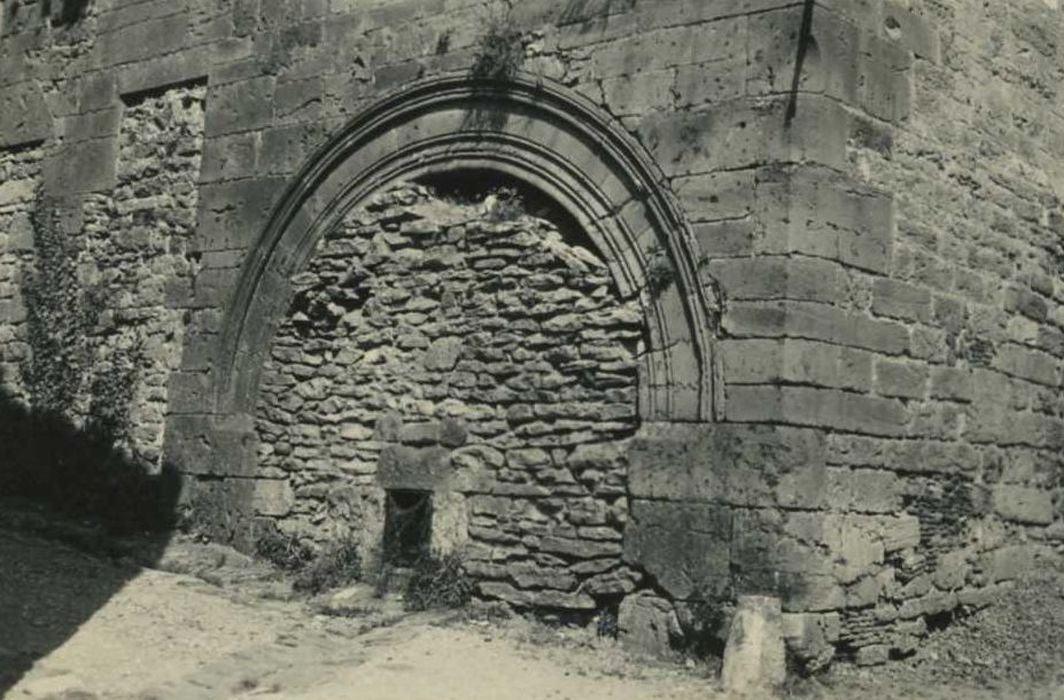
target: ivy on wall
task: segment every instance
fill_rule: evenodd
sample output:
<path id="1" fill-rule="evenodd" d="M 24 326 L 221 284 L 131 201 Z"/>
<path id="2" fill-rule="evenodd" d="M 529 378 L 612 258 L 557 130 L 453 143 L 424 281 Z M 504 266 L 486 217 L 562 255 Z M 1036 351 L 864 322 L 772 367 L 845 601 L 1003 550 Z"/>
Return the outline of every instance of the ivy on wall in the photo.
<path id="1" fill-rule="evenodd" d="M 102 308 L 102 293 L 98 290 L 84 287 L 77 277 L 77 248 L 62 229 L 58 204 L 55 199 L 38 190 L 31 216 L 34 250 L 34 263 L 23 275 L 22 290 L 27 316 L 27 340 L 32 352 L 23 365 L 23 375 L 34 411 L 43 412 L 68 413 L 74 406 L 83 385 L 92 360 L 91 334 Z"/>
<path id="2" fill-rule="evenodd" d="M 174 471 L 164 467 L 161 474 L 152 475 L 126 451 L 130 433 L 129 410 L 144 358 L 137 342 L 130 351 L 100 357 L 99 320 L 107 302 L 102 288 L 83 282 L 78 273 L 80 254 L 79 242 L 62 228 L 60 202 L 38 190 L 30 218 L 34 243 L 32 264 L 23 271 L 21 286 L 26 313 L 26 339 L 31 351 L 21 367 L 29 405 L 0 391 L 0 445 L 4 445 L 4 458 L 0 463 L 0 493 L 33 499 L 68 513 L 99 519 L 110 530 L 121 533 L 173 527 L 178 482 Z"/>
<path id="3" fill-rule="evenodd" d="M 38 190 L 31 216 L 34 247 L 34 263 L 23 275 L 22 290 L 27 316 L 27 339 L 31 352 L 23 364 L 23 374 L 33 411 L 74 418 L 81 412 L 83 396 L 87 395 L 86 430 L 108 443 L 125 442 L 130 438 L 130 408 L 143 359 L 142 343 L 137 342 L 122 354 L 115 353 L 99 363 L 97 326 L 106 304 L 105 292 L 100 286 L 85 284 L 78 276 L 79 247 L 61 227 L 59 202 Z"/>

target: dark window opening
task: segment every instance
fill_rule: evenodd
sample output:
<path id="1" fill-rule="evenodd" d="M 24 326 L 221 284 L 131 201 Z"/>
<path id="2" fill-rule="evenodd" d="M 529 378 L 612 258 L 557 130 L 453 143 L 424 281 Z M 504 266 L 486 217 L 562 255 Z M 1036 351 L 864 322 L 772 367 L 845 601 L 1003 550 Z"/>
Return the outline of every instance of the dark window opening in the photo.
<path id="1" fill-rule="evenodd" d="M 386 563 L 402 566 L 411 565 L 428 553 L 431 539 L 432 504 L 431 491 L 401 490 L 387 490 L 385 519 L 384 548 L 384 559 Z"/>
<path id="2" fill-rule="evenodd" d="M 50 18 L 53 25 L 67 25 L 81 20 L 87 15 L 89 0 L 44 0 L 39 5 L 41 17 Z"/>

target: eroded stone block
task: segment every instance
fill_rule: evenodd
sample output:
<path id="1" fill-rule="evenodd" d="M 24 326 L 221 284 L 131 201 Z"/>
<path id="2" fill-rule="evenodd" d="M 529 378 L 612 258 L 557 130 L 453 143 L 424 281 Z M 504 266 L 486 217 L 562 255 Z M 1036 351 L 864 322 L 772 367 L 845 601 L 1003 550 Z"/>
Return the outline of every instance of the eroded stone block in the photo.
<path id="1" fill-rule="evenodd" d="M 620 604 L 617 621 L 619 638 L 625 647 L 647 654 L 664 657 L 668 654 L 674 641 L 679 638 L 681 631 L 678 618 L 673 606 L 669 601 L 650 592 L 645 591 L 626 596 Z"/>
<path id="2" fill-rule="evenodd" d="M 741 694 L 774 693 L 786 678 L 786 665 L 782 617 L 779 599 L 766 596 L 739 596 L 725 649 L 721 675 L 722 685 L 727 692 Z"/>

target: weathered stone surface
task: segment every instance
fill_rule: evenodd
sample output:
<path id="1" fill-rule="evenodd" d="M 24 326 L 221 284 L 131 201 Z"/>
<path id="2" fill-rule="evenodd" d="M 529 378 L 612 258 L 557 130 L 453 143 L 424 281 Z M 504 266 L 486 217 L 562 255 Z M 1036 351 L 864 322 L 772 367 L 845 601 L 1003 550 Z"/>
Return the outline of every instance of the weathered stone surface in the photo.
<path id="1" fill-rule="evenodd" d="M 647 591 L 643 591 L 625 596 L 619 607 L 617 622 L 619 639 L 625 647 L 642 653 L 664 657 L 670 652 L 673 642 L 679 638 L 681 632 L 678 618 L 672 604 L 667 600 Z"/>
<path id="2" fill-rule="evenodd" d="M 875 272 L 884 272 L 889 262 L 893 233 L 893 203 L 890 194 L 853 182 L 845 182 L 829 170 L 782 170 L 768 172 L 758 187 L 760 214 L 767 227 L 761 253 L 801 253 L 833 259 L 854 267 Z"/>
<path id="3" fill-rule="evenodd" d="M 654 577 L 673 598 L 712 597 L 727 584 L 730 573 L 731 510 L 726 506 L 662 501 L 633 500 L 625 532 L 624 559 L 643 568 Z"/>
<path id="4" fill-rule="evenodd" d="M 993 503 L 995 511 L 1004 519 L 1023 523 L 1039 525 L 1049 525 L 1054 521 L 1055 515 L 1051 493 L 1043 490 L 1016 485 L 1003 484 L 995 487 L 993 491 Z"/>
<path id="5" fill-rule="evenodd" d="M 816 431 L 772 426 L 714 425 L 701 426 L 647 424 L 632 442 L 628 458 L 629 465 L 630 493 L 637 498 L 660 499 L 742 504 L 775 504 L 779 491 L 786 491 L 789 504 L 811 507 L 821 502 L 821 494 L 801 487 L 806 474 L 821 474 L 824 457 L 823 435 Z M 772 488 L 773 481 L 780 490 Z"/>
<path id="6" fill-rule="evenodd" d="M 22 144 L 43 140 L 53 133 L 52 119 L 37 81 L 28 80 L 0 87 L 0 147 Z"/>
<path id="7" fill-rule="evenodd" d="M 191 246 L 195 251 L 241 251 L 251 245 L 266 222 L 278 194 L 285 182 L 281 177 L 259 175 L 254 177 L 237 180 L 205 184 L 199 188 L 199 195 L 196 236 Z"/>
<path id="8" fill-rule="evenodd" d="M 277 517 L 286 515 L 290 512 L 295 500 L 295 496 L 291 486 L 287 480 L 273 479 L 260 479 L 255 482 L 252 506 L 256 514 L 260 515 Z"/>
<path id="9" fill-rule="evenodd" d="M 426 350 L 424 360 L 425 368 L 429 370 L 446 371 L 452 370 L 457 363 L 463 342 L 459 337 L 450 336 L 439 338 L 433 341 Z"/>
<path id="10" fill-rule="evenodd" d="M 477 585 L 479 592 L 486 597 L 498 599 L 521 608 L 537 608 L 583 610 L 595 609 L 595 602 L 589 595 L 582 593 L 570 593 L 551 590 L 541 590 L 531 591 L 521 590 L 505 583 L 493 582 L 483 582 Z"/>
<path id="11" fill-rule="evenodd" d="M 722 685 L 727 692 L 735 694 L 773 694 L 786 678 L 786 667 L 782 617 L 779 599 L 765 596 L 739 596 L 732 621 L 725 650 L 721 674 Z"/>
<path id="12" fill-rule="evenodd" d="M 827 666 L 835 655 L 834 643 L 838 640 L 840 633 L 840 619 L 837 613 L 818 614 L 802 613 L 783 613 L 781 618 L 783 635 L 787 648 L 800 662 L 806 672 L 814 672 Z"/>
<path id="13" fill-rule="evenodd" d="M 202 525 L 226 540 L 232 542 L 248 551 L 252 550 L 252 541 L 255 533 L 252 523 L 252 514 L 251 503 L 253 499 L 254 484 L 252 480 L 222 478 L 209 480 L 189 480 L 182 494 L 182 506 L 200 514 Z"/>
<path id="14" fill-rule="evenodd" d="M 908 416 L 905 404 L 898 400 L 837 390 L 802 386 L 741 385 L 728 387 L 725 399 L 725 413 L 730 421 L 749 423 L 781 423 L 803 426 L 840 429 L 850 432 L 860 432 L 885 438 L 905 436 L 907 429 Z"/>
<path id="15" fill-rule="evenodd" d="M 680 211 L 667 213 L 671 256 L 690 256 L 706 295 L 710 360 L 692 353 L 678 284 L 667 264 L 653 271 L 665 289 L 622 300 L 611 286 L 640 265 L 603 245 L 600 259 L 553 231 L 499 218 L 506 206 L 465 207 L 398 191 L 382 195 L 316 252 L 286 243 L 272 260 L 311 260 L 289 289 L 257 299 L 248 318 L 233 319 L 229 305 L 243 267 L 269 252 L 256 248 L 284 188 L 303 186 L 313 217 L 327 210 L 331 196 L 292 176 L 325 138 L 393 88 L 469 70 L 483 33 L 466 9 L 446 3 L 315 2 L 87 3 L 84 18 L 59 27 L 61 3 L 22 3 L 5 18 L 0 49 L 0 384 L 19 401 L 25 400 L 29 314 L 24 282 L 36 256 L 30 213 L 38 184 L 62 200 L 56 211 L 75 250 L 79 281 L 103 291 L 90 373 L 71 413 L 79 421 L 101 408 L 88 395 L 124 367 L 137 369 L 123 449 L 157 465 L 164 445 L 186 473 L 199 474 L 204 516 L 224 536 L 235 536 L 255 509 L 318 537 L 339 523 L 372 537 L 384 513 L 383 482 L 433 490 L 452 545 L 465 533 L 497 556 L 479 575 L 523 605 L 589 605 L 587 598 L 632 592 L 638 560 L 675 595 L 777 585 L 788 612 L 839 611 L 840 642 L 864 664 L 911 651 L 927 614 L 990 600 L 989 590 L 1034 560 L 1022 541 L 1059 541 L 1062 525 L 1055 475 L 1064 445 L 1064 335 L 1059 54 L 1046 30 L 1057 22 L 1056 2 L 965 4 L 943 0 L 929 13 L 896 4 L 830 2 L 816 13 L 797 92 L 791 95 L 802 9 L 792 2 L 514 3 L 510 17 L 528 42 L 523 70 L 548 83 L 566 85 L 641 145 L 654 181 L 675 194 Z M 492 110 L 534 143 L 594 175 L 604 202 L 572 215 L 628 229 L 643 255 L 663 263 L 645 199 L 625 190 L 615 167 L 527 118 Z M 211 415 L 219 335 L 239 322 L 271 329 L 281 321 L 277 342 L 242 348 L 244 364 L 269 355 L 254 432 L 243 416 Z M 366 150 L 393 155 L 425 133 L 383 129 Z M 441 112 L 442 132 L 497 127 Z M 805 620 L 789 635 L 820 651 L 816 625 Z M 712 412 L 691 378 L 710 374 L 717 380 Z M 362 162 L 339 168 L 333 193 L 361 175 Z M 678 420 L 714 418 L 712 425 L 653 426 L 663 416 Z M 677 341 L 649 357 L 643 345 L 666 336 Z M 262 491 L 229 476 L 262 476 Z M 252 382 L 233 391 L 243 398 L 258 391 Z M 636 559 L 624 569 L 618 547 Z"/>
<path id="16" fill-rule="evenodd" d="M 925 287 L 921 287 L 887 278 L 878 278 L 873 285 L 872 310 L 878 315 L 910 321 L 926 322 L 930 320 L 931 314 L 931 292 Z"/>
<path id="17" fill-rule="evenodd" d="M 591 594 L 603 596 L 631 591 L 640 576 L 620 565 L 626 494 L 627 440 L 636 427 L 636 365 L 629 339 L 638 336 L 642 317 L 631 302 L 618 299 L 591 253 L 578 251 L 548 222 L 518 214 L 507 220 L 486 219 L 480 206 L 447 201 L 419 186 L 401 185 L 380 191 L 320 242 L 306 269 L 292 280 L 294 296 L 265 364 L 257 422 L 260 467 L 289 475 L 296 501 L 282 519 L 298 521 L 307 510 L 325 509 L 321 529 L 357 523 L 366 547 L 377 547 L 383 525 L 379 501 L 384 489 L 433 493 L 433 543 L 443 549 L 490 543 L 501 559 L 469 569 L 484 582 L 483 593 L 522 606 L 593 608 Z M 326 487 L 340 483 L 359 496 L 342 509 L 329 502 Z"/>
<path id="18" fill-rule="evenodd" d="M 821 342 L 794 338 L 774 339 L 751 338 L 724 341 L 719 345 L 723 359 L 724 378 L 727 383 L 748 384 L 796 383 L 864 391 L 872 389 L 872 362 L 874 355 L 868 351 Z"/>
<path id="19" fill-rule="evenodd" d="M 844 289 L 846 268 L 834 262 L 813 258 L 782 256 L 764 256 L 745 259 L 729 259 L 713 260 L 705 270 L 721 286 L 721 290 L 729 299 L 744 300 L 771 299 L 787 299 L 833 303 L 841 301 L 841 294 Z"/>
<path id="20" fill-rule="evenodd" d="M 444 471 L 449 463 L 447 450 L 431 447 L 421 448 L 404 445 L 387 445 L 381 450 L 378 465 L 378 478 L 385 488 L 420 490 L 430 490 L 445 477 Z"/>
<path id="21" fill-rule="evenodd" d="M 881 644 L 872 645 L 861 647 L 857 653 L 854 660 L 858 666 L 867 666 L 880 665 L 886 663 L 889 657 L 889 646 Z"/>

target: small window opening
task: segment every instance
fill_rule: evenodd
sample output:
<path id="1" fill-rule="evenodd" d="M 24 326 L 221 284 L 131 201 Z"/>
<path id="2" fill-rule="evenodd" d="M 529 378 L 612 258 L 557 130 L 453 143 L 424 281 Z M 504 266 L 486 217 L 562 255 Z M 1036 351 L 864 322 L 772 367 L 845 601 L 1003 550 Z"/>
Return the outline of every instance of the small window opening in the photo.
<path id="1" fill-rule="evenodd" d="M 387 563 L 400 566 L 412 565 L 420 558 L 428 553 L 431 540 L 432 500 L 430 491 L 402 490 L 388 490 L 385 515 L 384 558 Z"/>

